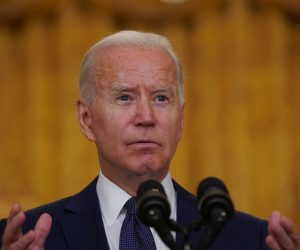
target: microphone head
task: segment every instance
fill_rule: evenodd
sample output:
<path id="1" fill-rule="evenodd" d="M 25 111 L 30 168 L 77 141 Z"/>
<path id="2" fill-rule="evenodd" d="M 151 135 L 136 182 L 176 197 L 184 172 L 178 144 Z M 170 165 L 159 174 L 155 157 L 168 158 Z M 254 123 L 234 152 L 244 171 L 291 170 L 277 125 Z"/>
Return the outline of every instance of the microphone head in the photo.
<path id="1" fill-rule="evenodd" d="M 140 185 L 137 192 L 137 203 L 138 215 L 144 224 L 152 227 L 155 220 L 168 219 L 170 215 L 170 206 L 168 201 L 166 195 L 165 191 L 163 187 L 158 181 L 152 180 L 148 180 Z"/>
<path id="2" fill-rule="evenodd" d="M 139 186 L 139 187 L 137 191 L 137 197 L 141 197 L 145 192 L 152 191 L 157 191 L 162 193 L 166 196 L 165 191 L 163 187 L 160 182 L 159 182 L 155 180 L 148 180 L 144 182 Z"/>
<path id="3" fill-rule="evenodd" d="M 197 190 L 197 196 L 198 198 L 206 194 L 210 187 L 215 187 L 219 188 L 228 194 L 228 192 L 227 188 L 223 182 L 219 179 L 215 177 L 208 177 L 206 178 L 200 182 L 200 183 Z"/>
<path id="4" fill-rule="evenodd" d="M 219 179 L 215 177 L 208 177 L 201 182 L 198 187 L 197 192 L 197 199 L 198 209 L 204 220 L 209 223 L 214 220 L 224 220 L 226 223 L 233 215 L 234 211 L 234 207 L 225 184 Z"/>

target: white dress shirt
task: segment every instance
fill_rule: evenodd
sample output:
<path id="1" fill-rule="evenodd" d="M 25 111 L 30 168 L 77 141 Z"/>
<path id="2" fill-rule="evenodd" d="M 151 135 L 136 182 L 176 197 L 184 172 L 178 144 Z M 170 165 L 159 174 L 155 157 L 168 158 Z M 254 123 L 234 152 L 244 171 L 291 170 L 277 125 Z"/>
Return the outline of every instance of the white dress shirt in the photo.
<path id="1" fill-rule="evenodd" d="M 119 250 L 119 242 L 121 229 L 123 221 L 126 215 L 126 211 L 123 207 L 128 199 L 132 197 L 129 194 L 106 178 L 102 173 L 100 173 L 97 184 L 96 189 L 100 205 L 103 223 L 110 250 Z M 168 174 L 161 183 L 163 186 L 170 204 L 171 210 L 170 218 L 176 220 L 176 195 L 174 187 L 169 172 Z M 158 250 L 167 250 L 169 249 L 161 240 L 159 236 L 151 226 L 151 231 L 153 235 L 156 246 Z M 173 235 L 175 238 L 175 233 Z"/>

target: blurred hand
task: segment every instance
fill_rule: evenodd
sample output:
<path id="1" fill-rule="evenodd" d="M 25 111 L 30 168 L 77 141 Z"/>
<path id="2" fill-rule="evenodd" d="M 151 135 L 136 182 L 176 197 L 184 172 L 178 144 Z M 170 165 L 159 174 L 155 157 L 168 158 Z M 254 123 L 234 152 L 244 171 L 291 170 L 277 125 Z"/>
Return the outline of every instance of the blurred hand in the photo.
<path id="1" fill-rule="evenodd" d="M 19 205 L 15 204 L 11 209 L 7 220 L 7 224 L 4 232 L 2 242 L 2 246 L 1 250 L 40 250 L 44 249 L 44 244 L 47 237 L 50 231 L 51 226 L 52 222 L 52 218 L 47 214 L 42 214 L 38 220 L 35 226 L 34 230 L 29 231 L 25 234 L 22 233 L 22 226 L 25 221 L 25 214 L 21 209 Z"/>
<path id="2" fill-rule="evenodd" d="M 285 216 L 281 215 L 278 211 L 274 211 L 271 216 L 269 220 L 269 224 L 268 229 L 269 230 L 268 235 L 265 240 L 267 246 L 268 246 L 269 250 L 300 250 L 300 241 L 299 234 L 293 224 L 291 220 Z"/>

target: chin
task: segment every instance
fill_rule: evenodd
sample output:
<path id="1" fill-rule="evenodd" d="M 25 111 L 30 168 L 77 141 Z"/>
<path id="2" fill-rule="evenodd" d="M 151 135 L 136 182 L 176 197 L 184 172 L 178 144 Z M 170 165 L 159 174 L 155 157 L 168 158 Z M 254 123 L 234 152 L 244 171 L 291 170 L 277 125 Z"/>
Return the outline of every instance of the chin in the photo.
<path id="1" fill-rule="evenodd" d="M 141 164 L 141 162 L 138 167 L 137 165 L 134 171 L 136 175 L 137 176 L 141 176 L 139 177 L 145 176 L 145 179 L 160 179 L 165 176 L 168 171 L 168 168 L 164 167 L 160 164 L 159 165 L 154 163 L 150 164 L 152 163 Z"/>

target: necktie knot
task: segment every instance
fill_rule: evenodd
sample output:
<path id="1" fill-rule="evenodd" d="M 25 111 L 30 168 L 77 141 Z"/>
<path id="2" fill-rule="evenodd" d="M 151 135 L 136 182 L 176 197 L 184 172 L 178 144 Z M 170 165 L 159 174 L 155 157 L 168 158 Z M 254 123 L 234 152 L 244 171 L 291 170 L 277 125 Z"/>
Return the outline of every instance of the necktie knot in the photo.
<path id="1" fill-rule="evenodd" d="M 125 203 L 124 207 L 126 208 L 127 212 L 127 214 L 136 214 L 136 199 L 137 198 L 133 197 L 131 198 Z"/>

